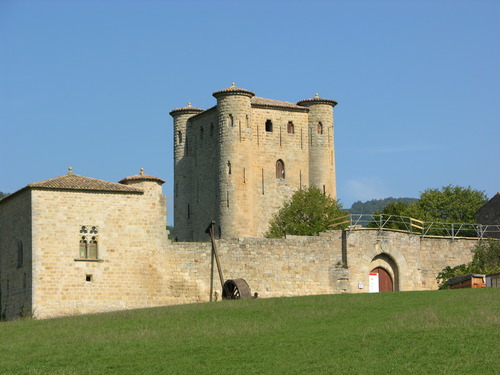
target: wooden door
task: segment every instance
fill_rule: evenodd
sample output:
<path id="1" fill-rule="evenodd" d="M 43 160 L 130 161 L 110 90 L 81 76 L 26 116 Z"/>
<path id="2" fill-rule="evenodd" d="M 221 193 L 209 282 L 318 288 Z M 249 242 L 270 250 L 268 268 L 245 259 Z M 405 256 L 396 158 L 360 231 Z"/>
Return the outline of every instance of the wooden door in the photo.
<path id="1" fill-rule="evenodd" d="M 379 292 L 389 292 L 394 290 L 393 287 L 393 281 L 391 276 L 384 268 L 378 267 L 373 270 L 370 272 L 378 273 L 379 275 Z"/>

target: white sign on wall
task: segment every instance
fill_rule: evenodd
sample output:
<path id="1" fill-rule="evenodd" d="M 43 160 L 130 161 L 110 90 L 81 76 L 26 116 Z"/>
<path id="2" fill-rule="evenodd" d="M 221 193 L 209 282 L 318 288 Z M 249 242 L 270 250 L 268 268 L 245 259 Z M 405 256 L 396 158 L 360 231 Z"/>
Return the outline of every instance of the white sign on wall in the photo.
<path id="1" fill-rule="evenodd" d="M 369 292 L 372 293 L 378 293 L 379 291 L 379 274 L 377 273 L 370 273 L 369 276 Z"/>

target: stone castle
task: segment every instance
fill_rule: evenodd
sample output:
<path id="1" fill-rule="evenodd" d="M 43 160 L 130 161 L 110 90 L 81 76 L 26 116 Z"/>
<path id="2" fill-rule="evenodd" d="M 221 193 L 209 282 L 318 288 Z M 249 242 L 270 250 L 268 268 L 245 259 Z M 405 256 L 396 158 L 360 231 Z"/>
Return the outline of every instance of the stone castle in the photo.
<path id="1" fill-rule="evenodd" d="M 315 186 L 334 198 L 336 194 L 333 115 L 333 108 L 338 102 L 317 97 L 293 103 L 256 97 L 253 92 L 233 86 L 213 93 L 218 103 L 207 111 L 190 106 L 175 109 L 170 112 L 174 120 L 175 197 L 174 204 L 175 231 L 179 241 L 206 241 L 205 227 L 214 219 L 218 226 L 219 238 L 260 237 L 266 232 L 272 215 L 294 191 L 302 187 Z"/>
<path id="2" fill-rule="evenodd" d="M 469 262 L 475 239 L 424 238 L 414 234 L 356 228 L 332 231 L 311 237 L 290 236 L 285 239 L 264 239 L 262 234 L 272 213 L 292 191 L 303 186 L 318 186 L 327 194 L 335 196 L 335 179 L 333 133 L 333 108 L 336 102 L 318 97 L 295 104 L 255 97 L 253 92 L 233 87 L 215 92 L 217 107 L 203 111 L 190 106 L 173 110 L 175 137 L 175 226 L 180 242 L 169 241 L 166 226 L 166 199 L 161 190 L 163 179 L 141 172 L 115 183 L 77 175 L 71 169 L 65 175 L 30 184 L 0 200 L 0 319 L 16 319 L 23 317 L 43 318 L 135 308 L 210 301 L 221 294 L 221 287 L 214 279 L 214 259 L 205 229 L 213 218 L 220 227 L 221 238 L 216 240 L 220 258 L 227 279 L 243 278 L 262 298 L 316 294 L 422 290 L 437 289 L 436 274 L 445 267 Z"/>

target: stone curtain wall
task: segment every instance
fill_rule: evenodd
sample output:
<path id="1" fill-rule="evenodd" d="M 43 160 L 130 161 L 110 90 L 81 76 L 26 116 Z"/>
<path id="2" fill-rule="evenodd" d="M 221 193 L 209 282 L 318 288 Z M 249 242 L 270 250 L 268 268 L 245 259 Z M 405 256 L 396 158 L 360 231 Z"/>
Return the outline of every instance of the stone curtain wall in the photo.
<path id="1" fill-rule="evenodd" d="M 31 254 L 32 243 L 31 234 L 31 193 L 27 190 L 18 192 L 15 196 L 9 197 L 0 202 L 0 319 L 15 319 L 24 316 L 29 316 L 32 309 L 31 278 L 31 268 L 32 263 Z"/>
<path id="2" fill-rule="evenodd" d="M 434 290 L 438 287 L 436 276 L 443 268 L 469 262 L 472 258 L 471 249 L 478 241 L 473 239 L 467 239 L 453 240 L 445 238 L 422 238 L 417 235 L 395 232 L 372 230 L 363 230 L 359 231 L 346 232 L 347 263 L 349 268 L 349 274 L 351 293 L 368 291 L 368 273 L 379 265 L 388 270 L 396 284 L 396 290 L 404 291 L 427 290 Z M 359 283 L 363 283 L 364 289 L 359 289 Z"/>
<path id="3" fill-rule="evenodd" d="M 260 297 L 275 297 L 338 293 L 347 292 L 347 270 L 342 267 L 341 244 L 341 232 L 335 232 L 324 236 L 308 237 L 293 237 L 285 240 L 248 238 L 217 241 L 218 251 L 225 279 L 245 278 L 253 293 L 257 291 Z M 169 290 L 179 303 L 209 301 L 210 295 L 211 263 L 211 243 L 172 243 L 169 256 L 171 267 Z M 220 299 L 222 289 L 214 259 L 213 286 Z"/>

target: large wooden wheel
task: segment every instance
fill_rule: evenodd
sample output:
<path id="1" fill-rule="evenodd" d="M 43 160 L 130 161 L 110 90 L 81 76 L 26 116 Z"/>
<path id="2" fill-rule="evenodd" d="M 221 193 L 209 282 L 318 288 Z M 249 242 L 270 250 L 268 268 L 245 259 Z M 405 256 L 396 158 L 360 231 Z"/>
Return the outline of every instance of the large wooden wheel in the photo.
<path id="1" fill-rule="evenodd" d="M 228 280 L 224 283 L 223 290 L 223 299 L 227 299 L 231 300 L 238 299 L 244 299 L 251 298 L 251 292 L 250 288 L 248 284 L 245 280 L 240 278 L 241 279 L 234 279 Z"/>

